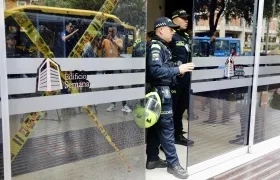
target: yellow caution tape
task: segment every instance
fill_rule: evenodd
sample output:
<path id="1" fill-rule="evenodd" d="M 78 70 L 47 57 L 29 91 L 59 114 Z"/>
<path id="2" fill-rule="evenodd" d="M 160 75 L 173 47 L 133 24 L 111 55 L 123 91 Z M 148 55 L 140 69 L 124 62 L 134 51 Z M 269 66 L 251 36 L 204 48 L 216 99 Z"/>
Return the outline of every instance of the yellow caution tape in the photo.
<path id="1" fill-rule="evenodd" d="M 43 39 L 28 17 L 23 11 L 14 11 L 16 12 L 12 14 L 12 16 L 18 24 L 18 25 L 26 30 L 26 33 L 32 42 L 38 47 L 39 51 L 43 53 L 46 59 L 47 58 L 53 58 L 54 56 L 54 55 L 51 51 L 48 46 Z"/>
<path id="2" fill-rule="evenodd" d="M 37 112 L 29 114 L 23 122 L 20 129 L 11 140 L 11 160 L 13 161 L 20 151 L 23 146 L 26 142 L 28 138 L 28 137 L 32 132 L 35 125 L 44 117 L 45 113 L 46 112 Z"/>
<path id="3" fill-rule="evenodd" d="M 83 49 L 86 41 L 92 41 L 97 34 L 98 31 L 102 26 L 105 21 L 105 16 L 102 15 L 102 13 L 111 13 L 114 9 L 118 2 L 118 0 L 106 0 L 100 11 L 102 12 L 101 15 L 97 15 L 93 20 L 90 26 L 85 32 L 81 38 L 78 43 L 72 51 L 69 57 L 80 57 L 82 52 L 81 49 Z M 35 112 L 28 115 L 23 122 L 20 129 L 12 139 L 11 142 L 11 160 L 13 161 L 20 151 L 26 142 L 29 136 L 32 132 L 36 124 L 44 117 L 46 112 Z M 33 43 L 38 47 L 39 51 L 43 53 L 46 58 L 50 58 L 54 57 L 54 55 L 46 44 L 41 36 L 25 13 L 22 11 L 17 11 L 12 14 L 13 17 L 19 25 L 20 27 L 25 29 L 28 36 Z M 88 106 L 85 106 L 84 109 L 88 115 L 96 125 L 99 130 L 104 136 L 109 143 L 119 154 L 122 160 L 126 165 L 129 172 L 131 171 L 131 167 L 129 163 L 123 154 L 119 149 L 113 142 L 111 138 L 102 125 L 98 120 L 96 116 Z M 57 94 L 61 91 L 57 91 L 55 92 L 44 92 L 42 96 L 47 96 Z M 78 93 L 78 89 L 74 88 L 71 88 L 71 93 Z M 60 74 L 64 83 L 65 81 L 65 75 L 62 71 Z"/>
<path id="4" fill-rule="evenodd" d="M 119 1 L 120 0 L 106 0 L 102 6 L 99 12 L 94 18 L 86 30 L 69 55 L 69 57 L 77 58 L 81 57 L 83 50 L 84 47 L 87 42 L 92 42 L 102 27 L 107 18 L 106 17 L 104 14 L 111 14 L 115 8 Z"/>
<path id="5" fill-rule="evenodd" d="M 111 138 L 106 131 L 102 125 L 98 120 L 95 114 L 94 114 L 87 106 L 83 107 L 85 111 L 86 111 L 88 115 L 96 125 L 100 131 L 102 133 L 109 143 L 115 150 L 115 151 L 119 153 L 119 155 L 124 163 L 127 165 L 128 171 L 129 172 L 131 171 L 131 167 L 129 163 L 123 154 L 120 150 L 113 142 Z"/>

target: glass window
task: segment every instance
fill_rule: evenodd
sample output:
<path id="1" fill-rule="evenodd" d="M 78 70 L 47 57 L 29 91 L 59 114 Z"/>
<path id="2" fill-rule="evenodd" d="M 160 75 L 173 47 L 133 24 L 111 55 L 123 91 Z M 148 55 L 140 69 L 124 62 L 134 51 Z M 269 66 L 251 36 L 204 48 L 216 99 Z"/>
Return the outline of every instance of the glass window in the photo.
<path id="1" fill-rule="evenodd" d="M 133 111 L 137 106 L 145 93 L 145 57 L 132 58 L 133 44 L 138 37 L 136 32 L 141 28 L 146 33 L 146 1 L 140 0 L 133 1 L 97 0 L 75 0 L 63 1 L 51 0 L 18 2 L 7 0 L 5 14 L 6 42 L 7 46 L 8 82 L 9 92 L 11 145 L 12 177 L 19 180 L 32 179 L 123 179 L 145 179 L 145 130 L 141 128 L 134 122 Z M 0 180 L 3 170 L 2 160 L 0 157 Z M 2 151 L 2 137 L 0 132 L 0 154 Z M 145 48 L 141 54 L 145 54 Z"/>
<path id="2" fill-rule="evenodd" d="M 225 51 L 229 50 L 229 42 L 226 40 L 215 40 L 214 47 L 215 45 L 215 50 L 225 50 Z"/>
<path id="3" fill-rule="evenodd" d="M 210 55 L 207 57 L 193 57 L 192 61 L 196 64 L 196 68 L 192 74 L 192 79 L 191 88 L 192 92 L 189 103 L 188 116 L 183 118 L 188 119 L 188 139 L 195 142 L 192 146 L 188 146 L 188 167 L 246 146 L 248 138 L 249 114 L 250 113 L 252 80 L 253 68 L 254 64 L 248 65 L 248 62 L 239 56 L 243 51 L 244 43 L 246 34 L 254 34 L 253 29 L 244 29 L 240 32 L 236 32 L 228 28 L 222 28 L 222 24 L 215 24 L 216 18 L 229 25 L 231 20 L 237 19 L 230 14 L 241 6 L 234 5 L 229 1 L 224 1 L 220 3 L 225 3 L 225 9 L 221 9 L 219 5 L 208 4 L 203 1 L 194 1 L 196 13 L 208 12 L 207 18 L 201 17 L 209 26 L 209 30 L 205 30 L 205 26 L 195 26 L 194 32 L 208 35 L 200 38 L 208 39 L 208 43 L 200 44 L 201 52 L 210 48 Z M 243 4 L 247 8 L 252 10 L 251 15 L 258 9 L 251 9 L 254 4 L 249 5 Z M 253 17 L 243 19 L 245 22 L 249 23 Z M 247 49 L 248 54 L 252 54 L 251 49 Z M 218 17 L 218 12 L 225 15 Z M 240 27 L 240 23 L 235 25 Z M 229 57 L 230 53 L 234 56 Z M 209 43 L 210 47 L 206 48 Z"/>
<path id="4" fill-rule="evenodd" d="M 278 32 L 270 25 L 274 18 L 278 16 L 277 13 L 277 7 L 279 7 L 279 1 L 271 1 L 268 5 L 264 7 L 263 15 L 266 20 L 266 23 L 263 23 L 263 28 L 259 30 L 265 32 L 262 36 L 262 44 L 260 58 L 260 68 L 259 66 L 260 75 L 258 78 L 258 101 L 256 111 L 254 142 L 255 144 L 280 136 L 280 119 L 278 114 L 280 111 L 280 85 L 278 81 L 272 81 L 273 78 L 279 79 L 279 70 L 280 66 L 279 57 L 279 47 L 275 43 L 276 37 Z M 279 30 L 279 22 L 275 28 Z M 267 34 L 267 30 L 269 33 Z M 268 62 L 274 62 L 272 63 Z"/>

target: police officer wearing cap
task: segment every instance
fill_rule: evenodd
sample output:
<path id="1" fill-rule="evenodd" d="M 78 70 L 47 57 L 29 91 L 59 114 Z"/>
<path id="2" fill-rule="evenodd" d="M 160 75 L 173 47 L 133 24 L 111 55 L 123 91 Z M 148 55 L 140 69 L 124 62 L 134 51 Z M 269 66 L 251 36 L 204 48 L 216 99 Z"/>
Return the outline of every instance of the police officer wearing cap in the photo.
<path id="1" fill-rule="evenodd" d="M 133 45 L 132 56 L 133 57 L 145 57 L 146 47 L 145 35 L 145 31 L 144 30 L 140 30 L 139 34 L 139 38 L 137 39 L 136 40 Z"/>
<path id="2" fill-rule="evenodd" d="M 189 109 L 189 113 L 188 118 L 190 120 L 198 119 L 198 118 L 189 107 L 190 93 L 190 73 L 186 73 L 180 76 L 177 76 L 177 85 L 173 86 L 171 92 L 172 92 L 173 106 L 174 119 L 175 137 L 175 143 L 186 146 L 191 146 L 195 142 L 187 139 L 183 136 L 184 131 L 183 130 L 183 125 L 182 121 L 185 110 L 187 108 Z M 175 33 L 170 44 L 170 48 L 172 52 L 172 59 L 174 63 L 179 65 L 191 62 L 191 41 L 188 34 L 186 32 L 188 25 L 188 15 L 185 10 L 177 10 L 172 13 L 172 19 L 173 23 L 179 26 L 179 28 L 175 30 Z"/>
<path id="3" fill-rule="evenodd" d="M 173 28 L 178 28 L 179 26 L 175 25 L 169 18 L 161 17 L 156 20 L 154 25 L 155 33 L 151 42 L 147 44 L 146 63 L 146 79 L 148 86 L 152 86 L 158 93 L 161 99 L 161 114 L 156 124 L 148 129 L 147 138 L 147 160 L 146 169 L 167 168 L 167 172 L 172 174 L 176 177 L 182 179 L 187 179 L 188 175 L 187 171 L 183 169 L 179 163 L 175 146 L 172 101 L 170 88 L 176 84 L 176 77 L 192 71 L 194 68 L 194 64 L 192 63 L 177 65 L 172 62 L 172 55 L 168 45 L 171 41 L 174 34 Z M 166 161 L 161 160 L 159 157 L 159 148 L 160 143 L 164 151 L 166 157 Z"/>

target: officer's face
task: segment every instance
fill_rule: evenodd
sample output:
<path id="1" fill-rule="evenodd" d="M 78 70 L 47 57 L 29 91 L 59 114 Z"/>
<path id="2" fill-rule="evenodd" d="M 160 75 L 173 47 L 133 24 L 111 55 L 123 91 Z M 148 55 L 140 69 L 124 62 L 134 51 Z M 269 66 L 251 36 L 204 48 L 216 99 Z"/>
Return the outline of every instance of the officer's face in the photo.
<path id="1" fill-rule="evenodd" d="M 185 30 L 187 29 L 188 25 L 188 19 L 185 17 L 179 17 L 174 19 L 174 23 L 180 26 L 180 29 Z"/>
<path id="2" fill-rule="evenodd" d="M 171 41 L 174 34 L 174 30 L 172 28 L 165 26 L 166 27 L 161 27 L 161 30 L 160 31 L 162 35 L 162 37 L 165 41 L 170 42 Z"/>

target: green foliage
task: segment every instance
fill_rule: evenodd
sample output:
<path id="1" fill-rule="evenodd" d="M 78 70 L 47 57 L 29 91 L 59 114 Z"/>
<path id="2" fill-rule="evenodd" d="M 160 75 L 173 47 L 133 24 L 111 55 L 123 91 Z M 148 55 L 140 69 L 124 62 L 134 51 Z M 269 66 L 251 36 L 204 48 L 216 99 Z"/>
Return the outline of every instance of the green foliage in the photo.
<path id="1" fill-rule="evenodd" d="M 229 19 L 244 18 L 247 24 L 252 24 L 253 17 L 254 11 L 254 4 L 255 0 L 194 0 L 195 4 L 194 2 L 195 8 L 194 6 L 195 13 L 200 14 L 196 16 L 197 21 L 198 20 L 200 19 L 209 20 L 210 33 L 214 33 L 215 32 L 218 24 L 218 21 L 222 15 L 223 15 L 227 21 L 231 20 Z M 264 9 L 264 18 L 268 18 L 268 19 L 272 18 L 273 12 L 273 7 L 274 9 L 274 16 L 277 18 L 280 12 L 280 0 L 275 0 L 275 4 L 274 5 L 274 0 L 265 0 Z M 215 12 L 218 11 L 217 18 L 215 18 Z"/>
<path id="2" fill-rule="evenodd" d="M 120 2 L 114 13 L 117 16 L 123 21 L 133 26 L 144 27 L 146 26 L 146 11 L 147 7 L 146 5 L 147 1 L 145 0 L 120 0 Z"/>
<path id="3" fill-rule="evenodd" d="M 113 14 L 120 18 L 121 20 L 122 21 L 134 26 L 139 26 L 141 27 L 146 25 L 146 0 L 121 0 L 113 13 Z M 43 0 L 43 4 L 47 6 L 57 7 L 70 8 L 78 9 L 91 10 L 98 11 L 101 7 L 104 4 L 105 0 Z"/>

